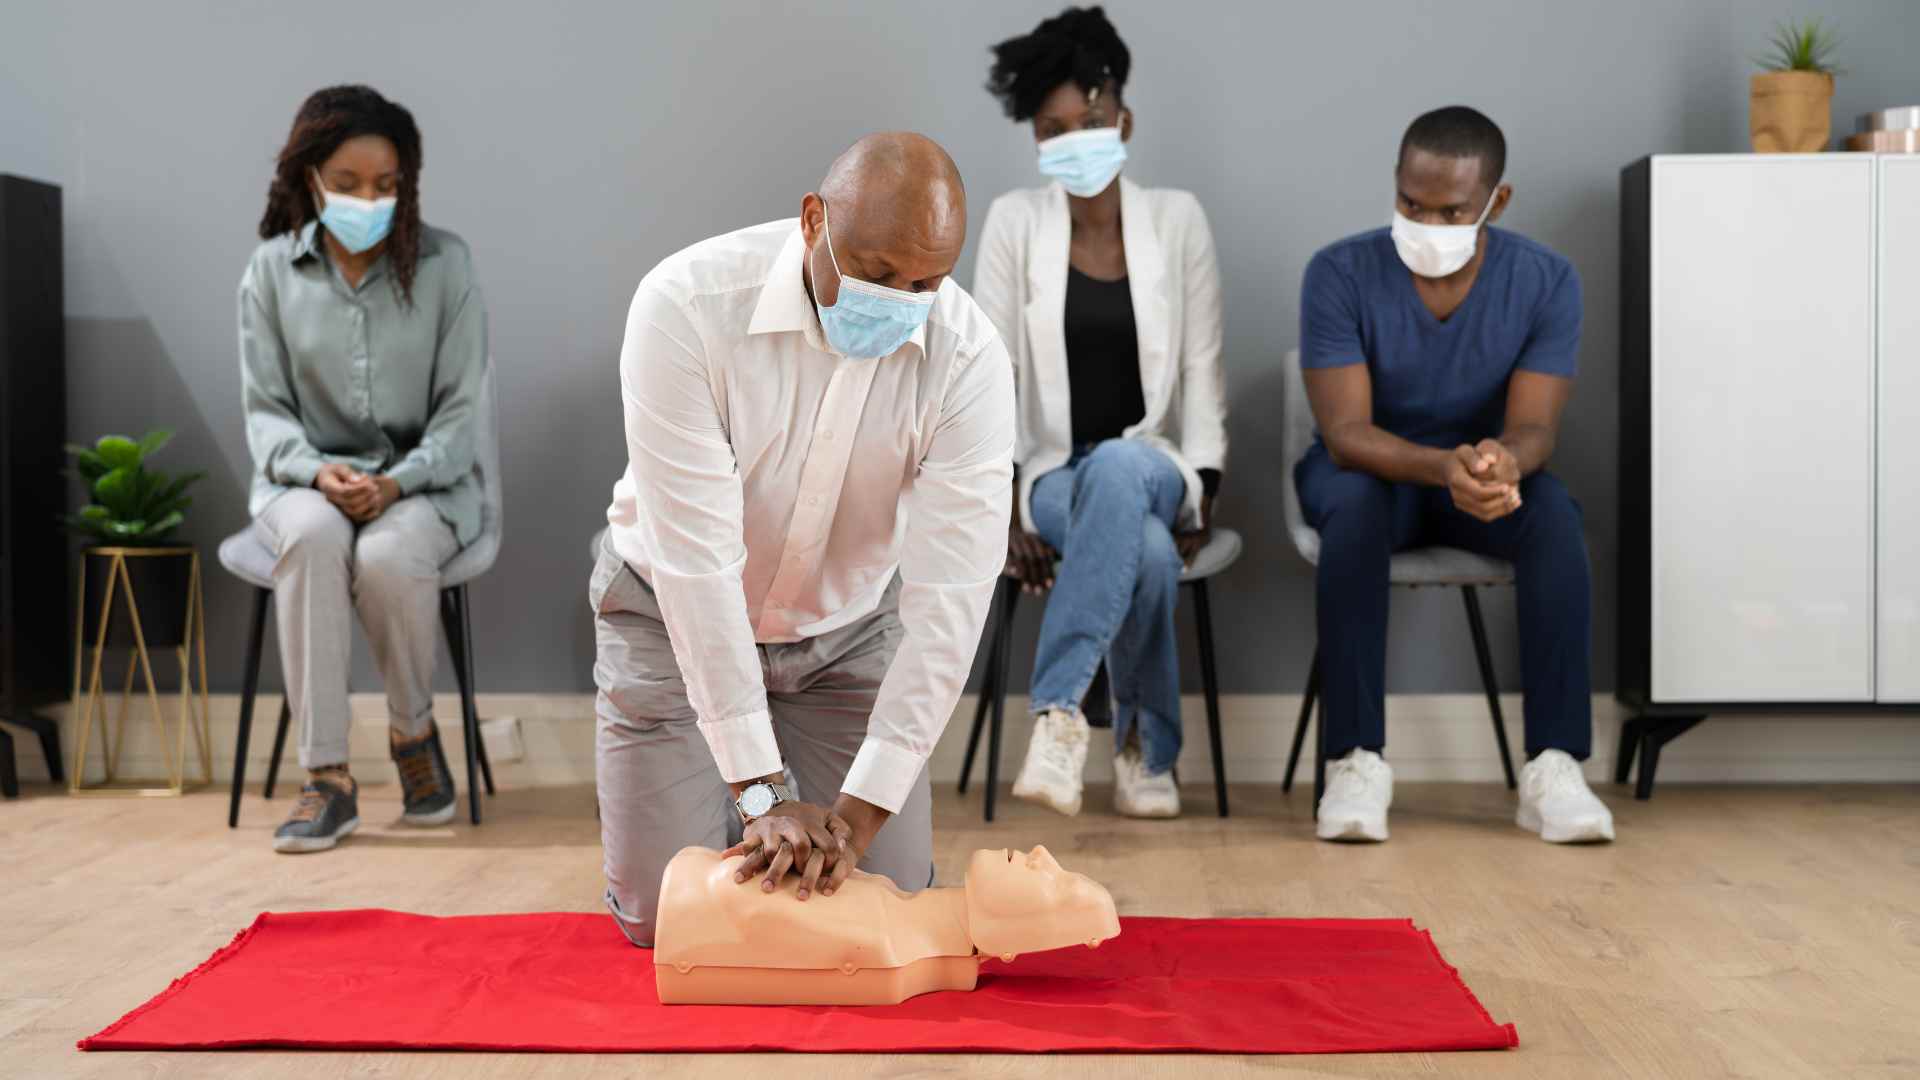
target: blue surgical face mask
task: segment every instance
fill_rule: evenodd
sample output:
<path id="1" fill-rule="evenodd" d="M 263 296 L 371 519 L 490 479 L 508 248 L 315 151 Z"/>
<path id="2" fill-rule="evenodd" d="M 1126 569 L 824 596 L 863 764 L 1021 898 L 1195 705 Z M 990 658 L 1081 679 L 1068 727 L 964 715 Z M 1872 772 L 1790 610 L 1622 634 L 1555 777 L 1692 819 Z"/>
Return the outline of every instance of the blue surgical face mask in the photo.
<path id="1" fill-rule="evenodd" d="M 367 251 L 385 239 L 390 232 L 397 199 L 392 196 L 369 200 L 327 190 L 315 180 L 322 196 L 320 222 L 337 241 L 351 253 L 357 254 Z"/>
<path id="2" fill-rule="evenodd" d="M 918 293 L 894 289 L 847 276 L 840 269 L 831 244 L 830 227 L 823 202 L 823 231 L 829 256 L 840 282 L 835 304 L 830 307 L 819 304 L 817 296 L 820 289 L 817 274 L 815 278 L 816 308 L 828 343 L 843 356 L 855 359 L 876 359 L 888 356 L 905 344 L 928 319 L 938 291 Z"/>
<path id="3" fill-rule="evenodd" d="M 1119 174 L 1127 158 L 1127 151 L 1116 126 L 1085 129 L 1047 139 L 1038 144 L 1038 163 L 1041 174 L 1060 182 L 1071 195 L 1088 199 L 1105 190 Z"/>

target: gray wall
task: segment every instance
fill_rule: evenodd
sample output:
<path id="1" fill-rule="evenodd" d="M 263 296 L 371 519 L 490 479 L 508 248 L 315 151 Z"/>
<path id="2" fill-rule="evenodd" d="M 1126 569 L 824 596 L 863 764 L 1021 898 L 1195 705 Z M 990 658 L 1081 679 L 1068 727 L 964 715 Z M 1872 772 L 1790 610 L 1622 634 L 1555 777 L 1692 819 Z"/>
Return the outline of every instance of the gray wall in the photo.
<path id="1" fill-rule="evenodd" d="M 988 43 L 1028 28 L 1055 3 L 579 4 L 61 4 L 13 0 L 0 33 L 0 168 L 66 186 L 70 429 L 75 437 L 168 424 L 182 432 L 165 463 L 210 468 L 187 534 L 207 550 L 245 522 L 246 449 L 239 410 L 233 298 L 277 147 L 302 96 L 325 83 L 365 80 L 411 108 L 426 134 L 425 213 L 471 242 L 488 296 L 505 409 L 507 537 L 497 570 L 474 590 L 483 687 L 499 691 L 590 688 L 585 539 L 599 521 L 624 452 L 613 379 L 625 306 L 640 275 L 676 247 L 739 226 L 791 214 L 834 153 L 865 130 L 909 126 L 942 140 L 966 173 L 975 229 L 995 193 L 1036 183 L 1030 134 L 1004 120 L 982 87 Z M 1868 108 L 1920 101 L 1920 6 L 1905 0 L 1731 2 L 1273 4 L 1118 0 L 1108 8 L 1134 52 L 1132 177 L 1195 191 L 1214 222 L 1226 283 L 1233 456 L 1219 518 L 1247 534 L 1251 549 L 1216 596 L 1224 687 L 1235 692 L 1298 690 L 1312 649 L 1312 580 L 1285 540 L 1280 508 L 1277 355 L 1296 339 L 1298 276 L 1318 245 L 1387 220 L 1392 158 L 1402 126 L 1421 109 L 1459 101 L 1481 106 L 1506 128 L 1516 198 L 1504 222 L 1570 255 L 1585 276 L 1587 315 L 1581 377 L 1556 466 L 1586 506 L 1596 572 L 1596 687 L 1612 685 L 1619 166 L 1647 153 L 1743 150 L 1749 61 L 1776 16 L 1825 13 L 1845 36 L 1835 127 Z M 1476 687 L 1459 602 L 1449 595 L 1397 596 L 1390 683 L 1398 691 L 1462 691 Z M 244 591 L 215 571 L 209 587 L 216 685 L 238 686 Z M 1506 682 L 1517 685 L 1510 602 L 1490 605 Z"/>

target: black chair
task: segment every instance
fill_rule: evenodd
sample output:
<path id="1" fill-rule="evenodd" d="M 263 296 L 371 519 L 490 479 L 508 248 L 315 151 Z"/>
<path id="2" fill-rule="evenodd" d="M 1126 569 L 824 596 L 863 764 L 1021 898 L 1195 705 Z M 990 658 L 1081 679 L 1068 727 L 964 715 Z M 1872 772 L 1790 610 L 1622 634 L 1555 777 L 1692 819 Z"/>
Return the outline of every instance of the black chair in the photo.
<path id="1" fill-rule="evenodd" d="M 1020 583 L 1006 576 L 1000 582 L 987 648 L 988 660 L 958 784 L 959 793 L 966 794 L 983 727 L 988 734 L 984 820 L 993 822 L 998 783 L 1004 707 L 1014 617 L 1020 596 Z M 1243 550 L 1240 535 L 1232 529 L 1214 528 L 1210 539 L 1180 576 L 1182 585 L 1192 589 L 1213 766 L 1215 792 L 1219 817 L 1228 817 L 1228 801 L 1220 723 L 1208 580 L 1233 565 Z"/>
<path id="2" fill-rule="evenodd" d="M 471 823 L 481 824 L 479 779 L 490 796 L 496 790 L 480 731 L 475 696 L 474 652 L 467 584 L 490 569 L 498 554 L 502 530 L 502 507 L 496 402 L 493 365 L 490 357 L 482 381 L 481 399 L 476 403 L 475 468 L 483 491 L 481 534 L 441 568 L 441 618 L 462 700 L 462 717 Z M 225 569 L 254 587 L 254 599 L 230 792 L 229 827 L 237 827 L 267 614 L 273 595 L 274 556 L 249 526 L 223 541 L 218 554 Z M 271 799 L 290 724 L 290 708 L 284 696 L 262 796 Z"/>

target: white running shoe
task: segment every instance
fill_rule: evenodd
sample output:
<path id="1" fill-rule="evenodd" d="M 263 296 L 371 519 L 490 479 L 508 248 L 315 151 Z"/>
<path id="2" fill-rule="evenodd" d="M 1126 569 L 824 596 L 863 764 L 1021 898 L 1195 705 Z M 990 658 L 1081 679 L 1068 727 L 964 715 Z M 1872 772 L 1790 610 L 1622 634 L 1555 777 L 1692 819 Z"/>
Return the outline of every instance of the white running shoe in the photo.
<path id="1" fill-rule="evenodd" d="M 1546 750 L 1525 765 L 1519 777 L 1520 799 L 1515 823 L 1552 843 L 1577 843 L 1613 841 L 1614 829 L 1611 813 L 1589 788 L 1579 763 L 1562 750 Z"/>
<path id="2" fill-rule="evenodd" d="M 1142 753 L 1136 747 L 1127 747 L 1114 760 L 1115 783 L 1113 801 L 1115 811 L 1124 816 L 1139 818 L 1173 818 L 1180 814 L 1180 795 L 1171 770 L 1152 775 L 1147 771 Z"/>
<path id="3" fill-rule="evenodd" d="M 1089 725 L 1081 712 L 1053 709 L 1036 716 L 1026 757 L 1011 792 L 1017 798 L 1047 806 L 1066 816 L 1077 816 L 1082 804 L 1083 776 L 1089 741 Z"/>
<path id="4" fill-rule="evenodd" d="M 1320 840 L 1381 842 L 1388 839 L 1387 812 L 1392 800 L 1392 770 L 1378 753 L 1357 748 L 1344 757 L 1327 763 L 1325 787 L 1319 806 L 1316 833 Z"/>

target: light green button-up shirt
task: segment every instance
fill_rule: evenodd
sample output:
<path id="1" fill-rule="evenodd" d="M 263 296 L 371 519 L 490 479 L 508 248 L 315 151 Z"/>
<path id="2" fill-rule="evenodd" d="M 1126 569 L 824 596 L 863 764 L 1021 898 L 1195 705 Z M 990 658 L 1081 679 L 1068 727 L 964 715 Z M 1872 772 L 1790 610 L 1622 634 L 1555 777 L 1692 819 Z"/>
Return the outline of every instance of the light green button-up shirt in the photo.
<path id="1" fill-rule="evenodd" d="M 357 287 L 350 287 L 328 257 L 313 222 L 301 230 L 264 241 L 255 251 L 239 286 L 239 341 L 248 442 L 255 468 L 249 507 L 254 516 L 287 488 L 311 486 L 320 466 L 332 462 L 392 477 L 406 496 L 424 492 L 464 546 L 478 537 L 482 491 L 474 472 L 475 410 L 488 352 L 485 306 L 466 244 L 452 233 L 425 227 L 409 308 L 398 295 L 385 254 L 375 261 Z"/>

